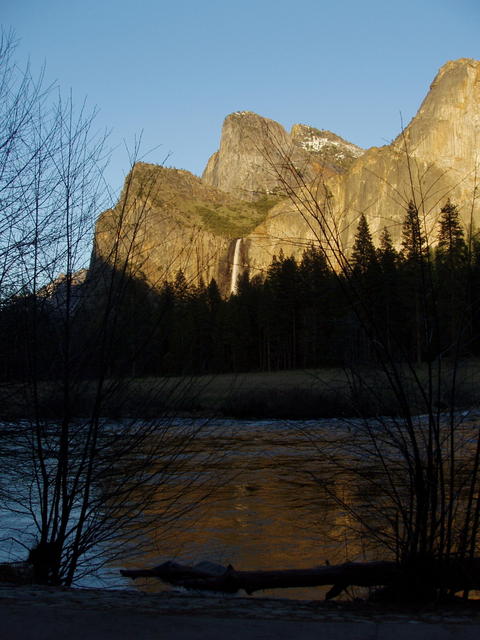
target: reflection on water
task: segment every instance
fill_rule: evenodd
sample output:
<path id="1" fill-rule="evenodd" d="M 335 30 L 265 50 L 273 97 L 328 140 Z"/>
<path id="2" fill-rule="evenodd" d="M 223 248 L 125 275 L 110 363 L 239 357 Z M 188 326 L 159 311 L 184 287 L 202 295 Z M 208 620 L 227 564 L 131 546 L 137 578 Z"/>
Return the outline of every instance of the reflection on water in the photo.
<path id="1" fill-rule="evenodd" d="M 337 421 L 326 421 L 296 425 L 271 421 L 213 424 L 197 445 L 210 452 L 216 449 L 221 455 L 211 475 L 205 471 L 212 492 L 193 512 L 176 524 L 174 531 L 155 540 L 156 553 L 140 557 L 128 566 L 153 566 L 171 558 L 188 565 L 207 560 L 226 565 L 231 564 L 239 570 L 302 568 L 322 565 L 327 561 L 333 564 L 360 558 L 362 550 L 343 536 L 347 515 L 312 481 L 311 472 L 331 480 L 334 475 L 314 447 L 314 430 L 329 431 L 334 437 L 339 427 Z M 278 597 L 321 598 L 325 588 L 265 591 L 258 594 Z M 153 591 L 165 588 L 158 580 L 142 581 L 142 588 Z M 349 492 L 348 480 L 344 477 L 340 492 Z"/>
<path id="2" fill-rule="evenodd" d="M 385 519 L 391 506 L 381 488 L 385 470 L 372 464 L 379 459 L 367 438 L 358 438 L 362 431 L 354 421 L 324 420 L 315 422 L 245 421 L 221 421 L 209 423 L 191 443 L 192 451 L 180 456 L 167 469 L 163 483 L 158 492 L 168 500 L 168 492 L 175 497 L 175 514 L 185 512 L 181 518 L 176 516 L 167 528 L 159 527 L 162 513 L 158 514 L 159 529 L 144 531 L 144 541 L 135 548 L 136 557 L 128 560 L 122 558 L 99 575 L 104 585 L 125 587 L 133 583 L 119 578 L 119 567 L 151 567 L 172 559 L 185 564 L 209 561 L 232 566 L 239 570 L 289 569 L 372 559 L 371 549 L 355 531 L 359 524 L 351 516 L 345 503 L 366 509 L 368 525 L 372 527 L 379 514 Z M 384 422 L 362 433 L 378 428 L 375 445 L 381 441 L 383 455 L 388 456 L 389 474 L 401 493 L 404 462 L 396 449 L 383 440 L 381 429 L 389 426 Z M 255 595 L 300 598 L 322 598 L 329 587 L 267 591 Z M 479 417 L 472 415 L 470 421 L 462 419 L 464 452 L 474 445 Z M 167 588 L 159 580 L 137 582 L 141 589 L 155 591 Z M 172 426 L 171 438 L 185 429 L 185 421 Z M 330 445 L 333 452 L 336 444 L 343 457 L 325 454 Z M 83 582 L 84 586 L 100 586 L 90 575 Z M 10 559 L 3 539 L 0 551 L 3 560 Z M 15 529 L 21 532 L 25 523 L 16 522 Z M 383 549 L 380 558 L 387 559 L 388 552 Z M 189 492 L 182 491 L 191 478 Z M 425 421 L 419 416 L 419 430 Z M 358 473 L 351 473 L 354 464 Z M 187 509 L 192 502 L 196 509 Z"/>

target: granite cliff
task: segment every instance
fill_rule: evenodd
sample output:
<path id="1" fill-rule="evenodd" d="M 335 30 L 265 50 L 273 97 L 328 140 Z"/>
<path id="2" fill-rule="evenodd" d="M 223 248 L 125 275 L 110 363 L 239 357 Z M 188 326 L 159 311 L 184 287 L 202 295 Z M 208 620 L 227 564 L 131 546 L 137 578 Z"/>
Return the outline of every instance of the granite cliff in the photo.
<path id="1" fill-rule="evenodd" d="M 198 282 L 201 278 L 208 283 L 213 276 L 224 291 L 228 287 L 236 237 L 247 236 L 265 218 L 267 210 L 279 201 L 266 196 L 254 203 L 243 201 L 206 184 L 201 179 L 186 171 L 137 162 L 128 176 L 118 204 L 112 209 L 106 211 L 99 217 L 96 226 L 91 267 L 93 273 L 107 265 L 117 269 L 126 263 L 132 274 L 147 281 L 154 288 L 161 286 L 165 280 L 172 280 L 181 269 L 189 282 Z"/>
<path id="2" fill-rule="evenodd" d="M 480 61 L 461 59 L 447 63 L 441 68 L 419 110 L 409 125 L 391 144 L 380 148 L 372 148 L 356 160 L 346 173 L 330 177 L 312 190 L 338 231 L 343 247 L 347 250 L 351 247 L 360 214 L 365 213 L 374 239 L 378 238 L 384 227 L 388 228 L 396 244 L 400 244 L 402 222 L 408 201 L 414 198 L 424 219 L 429 239 L 435 243 L 436 231 L 435 226 L 441 207 L 448 197 L 458 205 L 465 225 L 480 226 L 480 203 L 475 199 L 478 177 L 478 165 L 480 146 Z M 272 255 L 281 251 L 298 255 L 314 236 L 307 222 L 291 203 L 285 202 L 276 207 L 252 235 L 249 262 L 250 268 L 261 269 Z M 310 196 L 304 193 L 303 199 L 308 203 Z"/>
<path id="3" fill-rule="evenodd" d="M 331 133 L 296 124 L 289 135 L 278 123 L 249 112 L 238 112 L 227 117 L 223 127 L 220 150 L 210 158 L 202 179 L 186 171 L 138 162 L 128 176 L 119 201 L 114 208 L 103 213 L 97 221 L 91 270 L 94 274 L 102 265 L 119 265 L 128 260 L 130 271 L 154 287 L 161 286 L 165 280 L 172 280 L 181 269 L 189 282 L 209 281 L 213 276 L 224 293 L 231 291 L 235 260 L 237 273 L 249 267 L 248 243 L 237 244 L 236 239 L 249 237 L 274 207 L 284 199 L 282 181 L 288 179 L 288 172 L 282 171 L 286 158 L 291 158 L 297 170 L 310 180 L 343 172 L 363 150 Z"/>
<path id="4" fill-rule="evenodd" d="M 250 112 L 239 112 L 229 115 L 224 122 L 219 150 L 210 158 L 201 179 L 187 172 L 151 165 L 137 164 L 129 177 L 118 205 L 101 216 L 97 224 L 92 267 L 100 262 L 112 262 L 111 251 L 115 237 L 120 237 L 121 256 L 131 255 L 131 262 L 154 287 L 180 269 L 192 280 L 216 278 L 225 293 L 231 290 L 232 273 L 247 269 L 252 273 L 264 270 L 279 251 L 298 256 L 316 237 L 303 208 L 293 205 L 284 190 L 294 190 L 307 205 L 313 196 L 328 213 L 346 251 L 351 246 L 359 217 L 364 212 L 375 239 L 386 226 L 398 244 L 406 203 L 415 198 L 434 242 L 434 225 L 442 205 L 449 196 L 460 208 L 465 224 L 480 225 L 480 206 L 475 199 L 480 132 L 480 61 L 462 58 L 445 64 L 437 75 L 417 114 L 401 134 L 389 145 L 364 151 L 333 133 L 295 124 L 289 133 L 279 124 Z M 298 176 L 308 189 L 299 186 Z"/>
<path id="5" fill-rule="evenodd" d="M 284 159 L 288 158 L 307 181 L 312 181 L 320 175 L 324 177 L 343 172 L 353 163 L 354 159 L 362 154 L 363 150 L 328 131 L 322 131 L 306 125 L 296 124 L 289 133 L 277 122 L 262 117 L 252 112 L 243 111 L 231 114 L 225 118 L 222 130 L 220 149 L 211 156 L 204 171 L 202 178 L 208 184 L 247 200 L 255 200 L 267 193 L 283 193 L 283 180 L 289 180 L 289 173 Z"/>

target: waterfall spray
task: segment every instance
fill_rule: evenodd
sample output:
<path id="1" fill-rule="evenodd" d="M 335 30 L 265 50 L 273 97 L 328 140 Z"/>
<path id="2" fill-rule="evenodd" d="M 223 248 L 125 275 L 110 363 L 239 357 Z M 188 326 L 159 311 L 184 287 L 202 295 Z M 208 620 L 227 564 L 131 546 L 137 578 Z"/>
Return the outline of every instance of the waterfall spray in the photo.
<path id="1" fill-rule="evenodd" d="M 240 267 L 240 252 L 241 248 L 242 238 L 238 238 L 236 241 L 232 266 L 231 281 L 230 291 L 233 295 L 237 293 L 237 283 Z"/>

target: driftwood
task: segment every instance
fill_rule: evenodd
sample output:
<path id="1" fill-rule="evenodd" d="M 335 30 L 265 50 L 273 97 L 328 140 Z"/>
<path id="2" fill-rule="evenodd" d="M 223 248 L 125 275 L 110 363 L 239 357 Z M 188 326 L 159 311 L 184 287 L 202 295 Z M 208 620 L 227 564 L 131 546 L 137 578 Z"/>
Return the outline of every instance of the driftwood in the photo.
<path id="1" fill-rule="evenodd" d="M 428 567 L 415 566 L 410 569 L 402 569 L 397 563 L 385 561 L 362 563 L 348 563 L 332 566 L 328 565 L 319 567 L 297 570 L 237 571 L 232 566 L 224 567 L 210 563 L 201 563 L 192 567 L 170 561 L 150 569 L 128 570 L 121 570 L 122 575 L 133 579 L 141 577 L 156 577 L 169 584 L 195 590 L 203 590 L 230 593 L 235 593 L 242 589 L 249 595 L 258 590 L 279 588 L 308 587 L 334 585 L 326 595 L 326 599 L 334 598 L 349 586 L 380 587 L 393 588 L 397 591 L 406 593 L 427 595 L 427 591 L 433 591 L 440 588 L 451 591 L 480 589 L 480 557 L 472 560 L 457 562 L 453 561 L 446 565 L 435 564 Z"/>

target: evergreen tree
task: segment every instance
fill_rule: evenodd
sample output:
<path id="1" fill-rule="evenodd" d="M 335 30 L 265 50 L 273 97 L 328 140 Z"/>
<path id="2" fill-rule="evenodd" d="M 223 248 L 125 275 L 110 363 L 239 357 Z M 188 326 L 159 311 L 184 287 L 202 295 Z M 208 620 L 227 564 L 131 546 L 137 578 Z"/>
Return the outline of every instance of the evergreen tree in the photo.
<path id="1" fill-rule="evenodd" d="M 365 215 L 361 214 L 359 221 L 352 250 L 351 261 L 353 270 L 349 277 L 348 289 L 352 292 L 352 302 L 355 306 L 355 314 L 351 315 L 349 320 L 350 328 L 352 334 L 349 341 L 349 358 L 367 360 L 371 358 L 371 342 L 368 336 L 369 326 L 376 316 L 374 309 L 378 302 L 379 278 L 377 259 L 377 254 Z"/>
<path id="2" fill-rule="evenodd" d="M 151 374 L 162 375 L 173 372 L 174 358 L 175 342 L 174 337 L 175 315 L 176 300 L 174 287 L 171 282 L 165 281 L 158 295 L 157 310 L 155 317 L 158 327 L 151 345 L 150 350 L 153 356 L 154 365 Z"/>
<path id="3" fill-rule="evenodd" d="M 209 372 L 219 372 L 224 370 L 224 361 L 223 354 L 225 329 L 223 319 L 223 309 L 226 303 L 222 299 L 218 285 L 213 277 L 206 289 L 206 301 L 209 311 L 209 334 L 208 338 L 209 346 Z"/>
<path id="4" fill-rule="evenodd" d="M 461 224 L 457 207 L 448 199 L 446 203 L 441 210 L 441 214 L 439 222 L 438 243 L 436 254 L 437 262 L 448 265 L 449 269 L 454 269 L 464 266 L 467 260 L 467 248 L 464 237 L 464 232 Z"/>
<path id="5" fill-rule="evenodd" d="M 221 304 L 222 300 L 219 288 L 216 279 L 212 278 L 208 286 L 206 291 L 209 308 L 213 311 L 217 309 L 220 304 Z"/>
<path id="6" fill-rule="evenodd" d="M 402 257 L 407 261 L 421 261 L 426 255 L 426 241 L 421 227 L 421 223 L 418 210 L 413 201 L 409 201 L 402 229 Z"/>
<path id="7" fill-rule="evenodd" d="M 341 305 L 341 297 L 334 286 L 335 278 L 328 266 L 324 252 L 313 245 L 303 252 L 302 260 L 299 266 L 299 322 L 298 333 L 299 337 L 298 356 L 299 365 L 303 367 L 315 367 L 327 364 L 337 364 L 342 342 L 337 340 L 339 325 L 337 321 L 338 311 Z"/>
<path id="8" fill-rule="evenodd" d="M 177 298 L 181 300 L 187 298 L 190 293 L 190 288 L 189 284 L 186 279 L 186 278 L 182 269 L 180 269 L 176 274 L 174 282 L 174 291 Z"/>
<path id="9" fill-rule="evenodd" d="M 377 251 L 377 259 L 379 267 L 379 285 L 376 308 L 377 316 L 377 326 L 382 338 L 384 349 L 394 357 L 398 357 L 399 343 L 403 342 L 402 332 L 405 325 L 405 308 L 400 298 L 400 275 L 399 271 L 400 261 L 400 255 L 394 246 L 390 232 L 385 227 L 380 238 L 380 245 Z"/>
<path id="10" fill-rule="evenodd" d="M 387 228 L 384 226 L 380 240 L 380 245 L 377 251 L 377 260 L 380 265 L 383 272 L 394 270 L 398 264 L 399 256 L 398 252 L 394 247 L 391 235 Z"/>
<path id="11" fill-rule="evenodd" d="M 478 233 L 472 233 L 472 245 L 469 269 L 470 277 L 470 288 L 469 295 L 471 310 L 471 325 L 472 323 L 471 339 L 472 351 L 477 357 L 480 353 L 480 238 Z"/>
<path id="12" fill-rule="evenodd" d="M 439 318 L 441 318 L 440 337 L 442 352 L 458 356 L 470 334 L 470 326 L 465 322 L 466 312 L 468 279 L 468 251 L 457 207 L 448 199 L 446 203 L 442 208 L 439 221 L 438 244 L 435 254 L 436 280 L 439 311 Z"/>
<path id="13" fill-rule="evenodd" d="M 414 202 L 410 201 L 407 208 L 402 229 L 402 245 L 401 289 L 402 305 L 405 311 L 405 337 L 403 341 L 407 358 L 420 362 L 425 358 L 431 358 L 435 349 L 434 345 L 438 336 L 432 318 L 436 317 L 434 308 L 435 300 L 432 287 L 433 281 L 427 243 L 418 209 Z"/>
<path id="14" fill-rule="evenodd" d="M 265 284 L 265 288 L 268 304 L 266 308 L 270 344 L 269 348 L 270 358 L 270 367 L 277 369 L 291 368 L 297 365 L 297 343 L 298 337 L 297 333 L 299 308 L 299 293 L 298 268 L 295 259 L 291 257 L 285 258 L 281 250 L 278 259 L 274 259 L 268 271 Z"/>
<path id="15" fill-rule="evenodd" d="M 352 251 L 352 263 L 355 272 L 363 274 L 366 274 L 376 262 L 376 251 L 373 242 L 368 223 L 364 214 L 362 214 L 358 224 Z"/>

